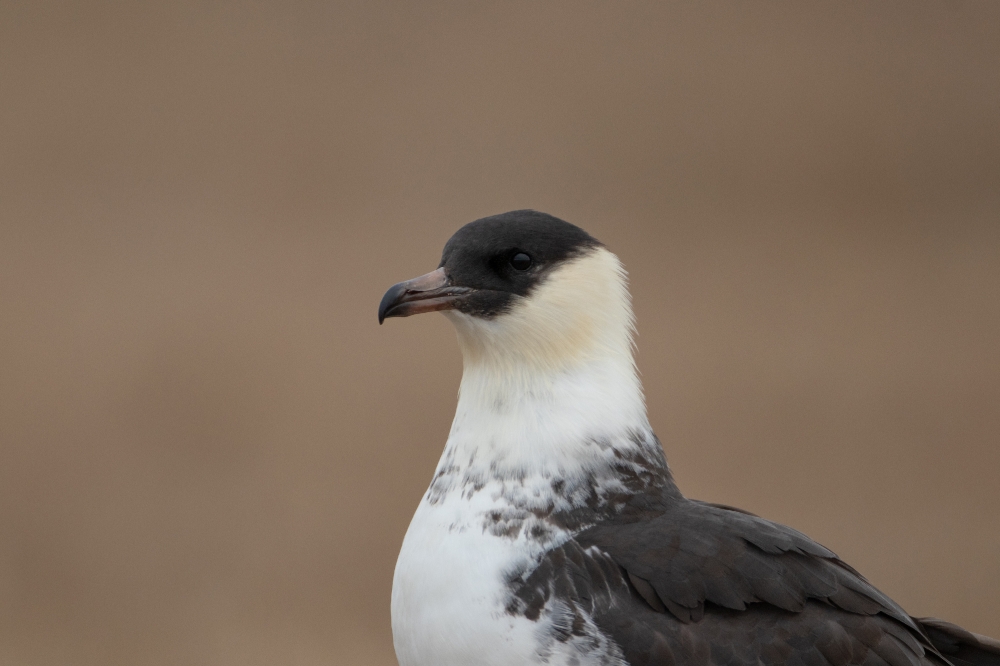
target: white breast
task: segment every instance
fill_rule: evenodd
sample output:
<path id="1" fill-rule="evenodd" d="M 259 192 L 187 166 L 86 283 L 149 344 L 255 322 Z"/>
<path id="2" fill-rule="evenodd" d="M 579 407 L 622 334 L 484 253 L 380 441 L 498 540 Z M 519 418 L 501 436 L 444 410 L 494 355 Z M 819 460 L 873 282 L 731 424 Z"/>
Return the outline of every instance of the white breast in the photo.
<path id="1" fill-rule="evenodd" d="M 480 492 L 472 502 L 462 499 L 458 493 L 451 493 L 433 505 L 426 499 L 420 504 L 407 532 L 396 566 L 392 595 L 392 625 L 395 649 L 400 666 L 466 666 L 470 664 L 499 665 L 536 663 L 534 634 L 538 624 L 521 617 L 514 617 L 505 612 L 506 587 L 502 575 L 527 554 L 523 539 L 514 540 L 493 536 L 482 529 L 480 513 L 490 503 L 488 494 Z"/>
<path id="2" fill-rule="evenodd" d="M 603 637 L 588 619 L 589 633 L 587 638 L 556 639 L 553 624 L 559 609 L 557 600 L 535 622 L 506 610 L 511 600 L 508 573 L 530 569 L 544 550 L 558 545 L 571 535 L 549 528 L 542 540 L 532 536 L 532 517 L 523 523 L 517 518 L 495 521 L 496 515 L 524 514 L 510 504 L 511 484 L 491 481 L 470 496 L 457 489 L 431 500 L 425 497 L 410 524 L 396 565 L 392 595 L 392 622 L 394 645 L 400 666 L 522 666 L 539 663 L 554 666 L 623 666 L 619 648 Z M 530 494 L 549 481 L 538 478 L 518 480 L 516 496 L 522 491 Z"/>

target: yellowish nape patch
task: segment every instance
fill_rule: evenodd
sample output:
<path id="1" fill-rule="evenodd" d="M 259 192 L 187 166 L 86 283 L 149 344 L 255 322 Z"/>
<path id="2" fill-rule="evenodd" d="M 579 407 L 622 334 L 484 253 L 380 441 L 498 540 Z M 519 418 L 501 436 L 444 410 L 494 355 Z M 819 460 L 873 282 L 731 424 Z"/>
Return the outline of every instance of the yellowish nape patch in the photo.
<path id="1" fill-rule="evenodd" d="M 592 359 L 614 359 L 632 365 L 632 345 L 633 317 L 625 270 L 616 256 L 605 248 L 597 248 L 553 270 L 528 297 L 520 298 L 510 311 L 491 320 L 485 320 L 458 313 L 448 313 L 456 326 L 466 369 L 477 369 L 509 376 L 529 372 L 557 372 Z"/>

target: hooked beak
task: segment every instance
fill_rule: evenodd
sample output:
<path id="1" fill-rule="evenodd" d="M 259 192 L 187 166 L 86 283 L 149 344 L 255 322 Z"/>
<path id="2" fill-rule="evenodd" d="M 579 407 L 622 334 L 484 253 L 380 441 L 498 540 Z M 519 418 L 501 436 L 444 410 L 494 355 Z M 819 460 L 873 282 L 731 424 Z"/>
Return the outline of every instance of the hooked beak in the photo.
<path id="1" fill-rule="evenodd" d="M 443 269 L 443 267 L 424 275 L 392 286 L 384 295 L 379 306 L 378 317 L 380 325 L 387 317 L 404 317 L 420 313 L 452 309 L 461 297 L 473 291 L 471 288 L 452 286 Z"/>

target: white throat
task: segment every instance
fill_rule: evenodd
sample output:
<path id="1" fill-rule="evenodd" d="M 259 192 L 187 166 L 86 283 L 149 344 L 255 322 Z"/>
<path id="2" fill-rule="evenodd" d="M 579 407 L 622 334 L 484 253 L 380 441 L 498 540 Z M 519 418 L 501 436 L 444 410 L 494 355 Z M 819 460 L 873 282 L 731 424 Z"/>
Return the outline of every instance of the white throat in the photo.
<path id="1" fill-rule="evenodd" d="M 488 465 L 493 475 L 509 478 L 535 474 L 571 474 L 606 457 L 606 449 L 615 442 L 649 429 L 642 390 L 633 361 L 633 318 L 624 268 L 613 253 L 598 247 L 554 269 L 528 297 L 521 298 L 510 311 L 489 321 L 452 311 L 447 314 L 456 326 L 464 363 L 458 406 L 441 465 Z"/>

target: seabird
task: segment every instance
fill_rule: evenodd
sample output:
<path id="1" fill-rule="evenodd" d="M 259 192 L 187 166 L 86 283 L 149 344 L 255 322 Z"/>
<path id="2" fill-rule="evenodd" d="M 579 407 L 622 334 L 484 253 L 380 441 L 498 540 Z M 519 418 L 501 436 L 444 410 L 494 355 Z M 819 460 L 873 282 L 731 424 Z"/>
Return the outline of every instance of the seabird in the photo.
<path id="1" fill-rule="evenodd" d="M 797 531 L 735 508 L 684 498 L 672 478 L 660 443 L 651 429 L 633 357 L 633 318 L 625 271 L 617 257 L 584 230 L 544 213 L 523 209 L 477 220 L 459 229 L 446 244 L 437 270 L 389 288 L 379 306 L 378 320 L 440 310 L 454 323 L 464 361 L 457 410 L 440 462 L 407 531 L 395 568 L 391 604 L 394 645 L 400 666 L 626 665 L 777 665 L 1000 666 L 1000 643 L 939 620 L 914 618 L 831 551 Z"/>

